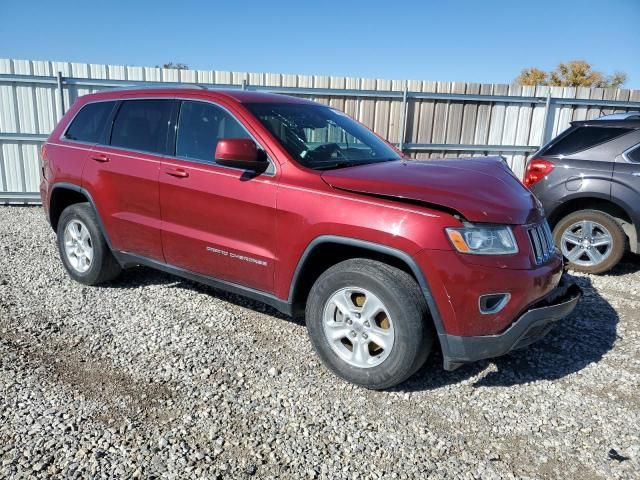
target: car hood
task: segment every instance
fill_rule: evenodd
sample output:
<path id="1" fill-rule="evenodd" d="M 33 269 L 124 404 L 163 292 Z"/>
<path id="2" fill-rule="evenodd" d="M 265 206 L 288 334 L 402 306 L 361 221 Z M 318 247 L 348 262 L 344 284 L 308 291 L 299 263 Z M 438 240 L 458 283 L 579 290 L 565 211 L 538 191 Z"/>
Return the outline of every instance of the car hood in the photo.
<path id="1" fill-rule="evenodd" d="M 501 157 L 475 157 L 473 158 L 437 160 L 399 160 L 325 171 L 322 175 L 323 180 L 333 188 L 359 193 L 439 206 L 458 212 L 469 221 L 505 224 L 525 224 L 539 221 L 543 214 L 539 203 L 531 193 L 512 173 Z"/>

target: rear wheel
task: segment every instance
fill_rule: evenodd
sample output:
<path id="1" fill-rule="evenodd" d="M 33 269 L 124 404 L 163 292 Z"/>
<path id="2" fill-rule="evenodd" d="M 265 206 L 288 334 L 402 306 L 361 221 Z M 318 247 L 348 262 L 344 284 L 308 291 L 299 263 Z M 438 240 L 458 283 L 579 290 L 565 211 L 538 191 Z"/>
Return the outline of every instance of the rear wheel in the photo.
<path id="1" fill-rule="evenodd" d="M 588 273 L 597 274 L 608 271 L 618 263 L 626 250 L 627 238 L 620 224 L 609 214 L 596 210 L 582 210 L 570 214 L 563 218 L 554 228 L 554 240 L 567 260 L 572 270 Z"/>
<path id="2" fill-rule="evenodd" d="M 388 388 L 404 381 L 423 365 L 431 349 L 433 335 L 425 300 L 419 287 L 412 277 L 403 271 L 380 262 L 367 259 L 352 259 L 340 263 L 330 268 L 320 276 L 311 289 L 306 308 L 306 321 L 311 340 L 321 359 L 334 373 L 351 382 L 373 389 Z"/>
<path id="3" fill-rule="evenodd" d="M 112 280 L 121 272 L 121 268 L 112 254 L 100 229 L 96 214 L 89 203 L 78 203 L 65 208 L 60 217 L 57 228 L 58 246 L 61 258 L 68 273 L 74 280 L 87 285 L 95 285 Z"/>

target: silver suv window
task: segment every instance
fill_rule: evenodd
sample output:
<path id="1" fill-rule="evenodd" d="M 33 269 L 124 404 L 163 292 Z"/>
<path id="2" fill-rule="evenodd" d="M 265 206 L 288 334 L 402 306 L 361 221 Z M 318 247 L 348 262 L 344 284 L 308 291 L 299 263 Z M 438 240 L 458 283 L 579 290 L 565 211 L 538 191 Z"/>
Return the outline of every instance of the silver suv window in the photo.
<path id="1" fill-rule="evenodd" d="M 624 153 L 624 156 L 628 161 L 640 163 L 640 144 L 638 145 L 637 145 L 631 149 Z"/>
<path id="2" fill-rule="evenodd" d="M 567 155 L 582 151 L 611 140 L 633 130 L 628 128 L 608 127 L 590 127 L 585 126 L 575 128 L 549 146 L 542 154 L 552 156 Z"/>

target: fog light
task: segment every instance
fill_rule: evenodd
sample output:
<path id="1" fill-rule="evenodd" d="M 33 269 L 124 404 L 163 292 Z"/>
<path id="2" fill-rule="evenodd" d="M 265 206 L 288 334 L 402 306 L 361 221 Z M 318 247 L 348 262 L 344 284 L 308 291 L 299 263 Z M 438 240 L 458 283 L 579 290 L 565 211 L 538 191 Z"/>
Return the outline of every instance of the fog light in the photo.
<path id="1" fill-rule="evenodd" d="M 510 300 L 511 296 L 509 293 L 499 293 L 495 294 L 489 294 L 483 295 L 479 297 L 479 307 L 480 313 L 485 314 L 495 314 L 502 310 Z"/>

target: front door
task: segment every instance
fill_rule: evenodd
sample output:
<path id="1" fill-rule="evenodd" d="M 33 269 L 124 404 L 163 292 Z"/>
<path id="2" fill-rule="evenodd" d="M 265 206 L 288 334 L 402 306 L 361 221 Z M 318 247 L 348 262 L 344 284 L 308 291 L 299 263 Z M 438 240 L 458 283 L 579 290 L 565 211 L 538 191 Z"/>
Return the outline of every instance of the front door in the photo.
<path id="1" fill-rule="evenodd" d="M 214 154 L 217 142 L 222 138 L 251 138 L 248 132 L 229 111 L 211 102 L 183 100 L 181 104 L 177 125 L 175 158 L 163 160 L 160 175 L 160 196 L 163 252 L 167 263 L 187 270 L 267 292 L 273 291 L 275 251 L 276 186 L 272 169 L 260 175 L 255 176 L 244 170 L 220 166 L 215 163 Z"/>

